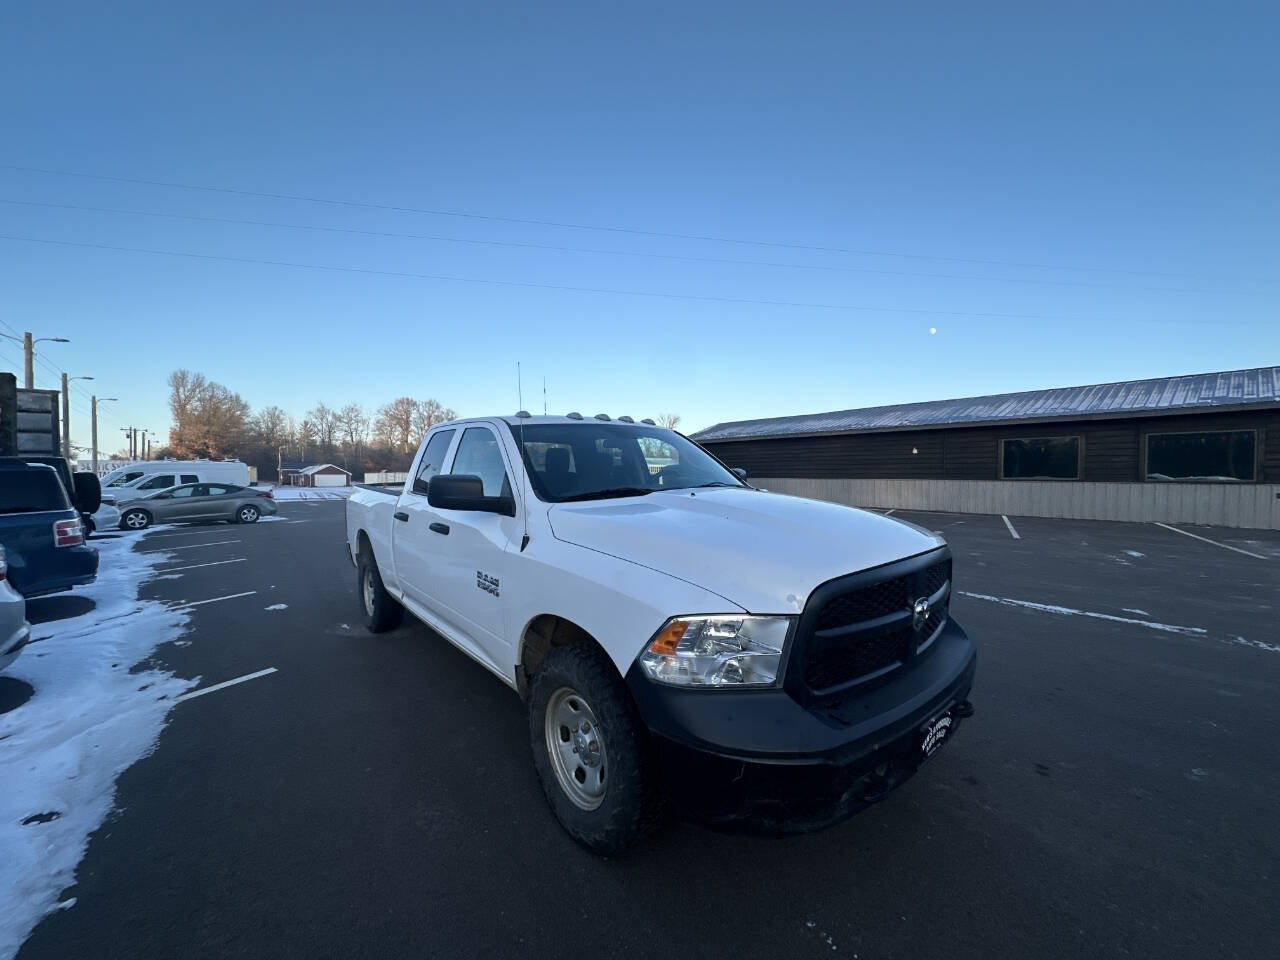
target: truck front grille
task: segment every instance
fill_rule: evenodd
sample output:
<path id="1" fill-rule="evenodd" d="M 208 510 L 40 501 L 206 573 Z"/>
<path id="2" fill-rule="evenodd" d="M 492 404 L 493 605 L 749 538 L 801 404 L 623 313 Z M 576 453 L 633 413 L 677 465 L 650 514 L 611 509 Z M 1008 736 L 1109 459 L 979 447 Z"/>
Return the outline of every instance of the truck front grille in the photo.
<path id="1" fill-rule="evenodd" d="M 871 577 L 857 574 L 845 579 L 847 588 L 839 581 L 820 587 L 809 602 L 817 608 L 805 611 L 797 650 L 803 658 L 802 680 L 809 691 L 821 695 L 882 676 L 898 669 L 929 647 L 947 621 L 952 561 L 946 553 L 892 564 Z M 915 602 L 922 599 L 930 600 L 930 611 L 922 620 L 915 617 Z"/>

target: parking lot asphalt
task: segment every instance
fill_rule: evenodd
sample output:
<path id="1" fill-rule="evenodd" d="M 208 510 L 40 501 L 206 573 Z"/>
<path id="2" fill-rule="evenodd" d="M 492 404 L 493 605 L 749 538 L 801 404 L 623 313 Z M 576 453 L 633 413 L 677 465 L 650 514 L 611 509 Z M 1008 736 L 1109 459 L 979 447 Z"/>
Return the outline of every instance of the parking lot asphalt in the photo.
<path id="1" fill-rule="evenodd" d="M 1280 942 L 1277 730 L 1280 726 L 1280 533 L 1186 529 L 1204 540 L 1154 525 L 907 513 L 901 517 L 946 535 L 957 557 L 954 614 L 980 643 L 975 715 L 918 775 L 885 801 L 833 830 L 786 840 L 718 834 L 673 819 L 626 857 L 604 862 L 577 848 L 554 823 L 532 771 L 522 704 L 509 690 L 421 624 L 373 637 L 360 628 L 353 568 L 344 552 L 342 503 L 281 503 L 282 522 L 169 529 L 144 538 L 137 549 L 174 551 L 143 596 L 194 603 L 186 636 L 157 650 L 155 663 L 207 686 L 274 667 L 275 672 L 175 705 L 156 751 L 120 776 L 116 812 L 93 837 L 72 889 L 76 904 L 43 920 L 19 957 L 519 956 L 882 957 L 1258 957 Z"/>

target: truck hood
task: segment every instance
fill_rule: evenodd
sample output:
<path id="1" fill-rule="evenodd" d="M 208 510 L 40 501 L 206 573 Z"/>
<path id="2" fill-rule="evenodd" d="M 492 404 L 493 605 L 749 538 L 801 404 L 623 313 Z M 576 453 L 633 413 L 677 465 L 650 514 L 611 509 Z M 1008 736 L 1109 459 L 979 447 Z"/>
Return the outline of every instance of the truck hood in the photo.
<path id="1" fill-rule="evenodd" d="M 717 594 L 752 613 L 792 614 L 800 612 L 810 592 L 818 585 L 837 577 L 915 555 L 942 545 L 943 539 L 906 522 L 847 506 L 748 489 L 709 488 L 696 490 L 660 491 L 640 498 L 555 504 L 547 515 L 555 538 L 663 572 Z"/>

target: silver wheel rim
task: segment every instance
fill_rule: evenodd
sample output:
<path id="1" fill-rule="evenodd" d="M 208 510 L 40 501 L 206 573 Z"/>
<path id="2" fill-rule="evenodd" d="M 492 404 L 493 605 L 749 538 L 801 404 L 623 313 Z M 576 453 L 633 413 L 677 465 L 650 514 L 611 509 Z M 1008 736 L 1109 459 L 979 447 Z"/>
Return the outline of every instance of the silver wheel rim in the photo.
<path id="1" fill-rule="evenodd" d="M 130 528 L 139 529 L 145 526 L 146 522 L 145 516 L 139 513 L 130 513 L 126 518 L 125 522 Z"/>
<path id="2" fill-rule="evenodd" d="M 593 810 L 599 807 L 605 797 L 607 764 L 605 742 L 594 711 L 583 697 L 571 688 L 563 687 L 553 692 L 546 707 L 544 727 L 547 751 L 561 789 L 575 805 L 585 810 Z"/>
<path id="3" fill-rule="evenodd" d="M 374 588 L 372 570 L 366 568 L 363 578 L 363 598 L 367 614 L 371 617 L 374 615 Z"/>
<path id="4" fill-rule="evenodd" d="M 245 522 L 251 522 L 257 518 L 257 511 L 251 507 L 246 507 L 241 509 L 240 516 L 241 520 Z"/>

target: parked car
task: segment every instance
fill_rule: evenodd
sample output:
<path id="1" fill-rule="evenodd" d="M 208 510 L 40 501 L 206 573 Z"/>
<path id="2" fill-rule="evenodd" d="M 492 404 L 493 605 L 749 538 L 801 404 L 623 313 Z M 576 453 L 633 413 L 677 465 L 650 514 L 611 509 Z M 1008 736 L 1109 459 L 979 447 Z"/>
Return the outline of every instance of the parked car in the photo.
<path id="1" fill-rule="evenodd" d="M 250 482 L 249 466 L 239 460 L 165 460 L 137 461 L 111 471 L 102 477 L 103 502 L 118 506 L 122 501 L 183 484 L 204 482 L 248 486 Z"/>
<path id="2" fill-rule="evenodd" d="M 975 645 L 949 614 L 952 556 L 941 536 L 878 513 L 756 490 L 691 440 L 652 424 L 525 415 L 438 425 L 427 434 L 400 493 L 357 487 L 346 507 L 347 537 L 366 625 L 374 632 L 393 628 L 407 609 L 526 698 L 534 763 L 553 814 L 575 840 L 599 854 L 613 854 L 637 839 L 663 791 L 701 819 L 783 832 L 828 826 L 883 798 L 951 738 L 972 709 L 968 699 L 976 665 Z"/>
<path id="3" fill-rule="evenodd" d="M 1 463 L 38 463 L 52 467 L 58 475 L 67 493 L 72 505 L 80 514 L 88 533 L 92 533 L 97 525 L 94 515 L 100 510 L 102 497 L 100 480 L 94 473 L 87 471 L 73 472 L 70 462 L 63 457 L 43 455 L 28 455 L 20 457 L 12 456 L 0 458 Z M 109 516 L 103 519 L 110 520 Z"/>
<path id="4" fill-rule="evenodd" d="M 95 580 L 98 564 L 98 551 L 85 544 L 83 524 L 54 468 L 49 465 L 5 462 L 0 464 L 0 542 L 6 553 L 8 582 L 26 598 L 62 591 Z"/>
<path id="5" fill-rule="evenodd" d="M 263 515 L 275 515 L 277 509 L 272 492 L 268 489 L 260 490 L 223 483 L 194 483 L 181 485 L 140 498 L 123 501 L 119 506 L 121 529 L 145 529 L 155 522 L 198 521 L 225 521 L 233 523 L 254 523 Z"/>
<path id="6" fill-rule="evenodd" d="M 6 551 L 0 544 L 0 673 L 15 661 L 30 637 L 30 626 L 25 617 L 25 599 L 8 583 Z"/>

